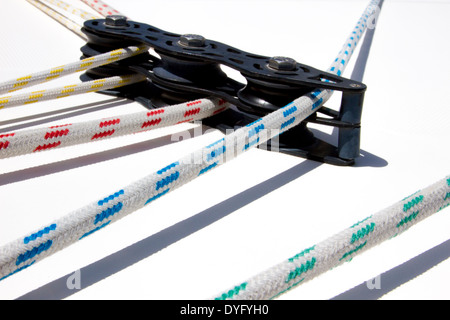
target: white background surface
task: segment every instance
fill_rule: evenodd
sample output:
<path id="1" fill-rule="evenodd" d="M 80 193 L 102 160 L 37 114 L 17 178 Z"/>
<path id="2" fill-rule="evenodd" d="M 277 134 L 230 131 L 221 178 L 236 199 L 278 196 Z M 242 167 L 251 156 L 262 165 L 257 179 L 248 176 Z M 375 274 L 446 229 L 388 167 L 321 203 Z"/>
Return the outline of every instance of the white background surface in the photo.
<path id="1" fill-rule="evenodd" d="M 128 256 L 116 254 L 127 267 L 67 297 L 71 299 L 208 299 L 328 237 L 449 174 L 449 103 L 446 95 L 450 82 L 449 47 L 450 23 L 450 1 L 384 1 L 363 81 L 367 85 L 362 122 L 361 156 L 353 167 L 337 167 L 261 150 L 253 150 L 64 250 L 0 282 L 0 299 L 14 299 L 93 263 L 97 268 L 89 274 L 81 272 L 81 279 L 108 273 L 98 262 L 129 246 Z M 222 133 L 216 132 L 175 143 L 177 133 L 197 127 L 194 123 L 175 127 L 0 161 L 0 246 L 17 238 L 96 199 L 103 197 L 138 179 L 219 138 Z M 247 51 L 269 56 L 284 55 L 321 69 L 329 66 L 366 6 L 368 1 L 171 1 L 107 0 L 109 4 L 133 19 L 176 33 L 196 33 Z M 2 15 L 0 34 L 0 82 L 78 60 L 84 41 L 24 1 L 0 0 Z M 329 299 L 385 272 L 448 240 L 450 227 L 450 209 L 446 209 L 420 223 L 399 237 L 394 238 L 284 295 L 279 299 Z M 0 133 L 38 126 L 48 126 L 111 116 L 143 110 L 139 104 L 93 93 L 59 100 L 0 110 Z M 448 259 L 384 295 L 386 299 L 450 299 L 450 260 Z M 132 264 L 127 257 L 143 252 L 132 244 L 152 236 L 155 252 Z M 41 86 L 47 87 L 78 82 L 78 74 Z M 343 76 L 350 77 L 356 53 Z M 67 1 L 79 7 L 87 8 L 81 1 Z M 321 128 L 325 135 L 333 135 L 330 128 Z M 339 99 L 334 97 L 327 105 L 335 106 Z"/>

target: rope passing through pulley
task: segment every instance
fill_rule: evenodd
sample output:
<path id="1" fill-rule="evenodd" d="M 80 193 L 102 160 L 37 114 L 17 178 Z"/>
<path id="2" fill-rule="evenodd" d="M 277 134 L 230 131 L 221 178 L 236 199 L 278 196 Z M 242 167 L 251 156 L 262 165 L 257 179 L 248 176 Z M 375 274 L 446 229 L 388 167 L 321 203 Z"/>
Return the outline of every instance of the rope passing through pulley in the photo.
<path id="1" fill-rule="evenodd" d="M 319 110 L 324 109 L 323 105 L 340 86 L 344 96 L 351 102 L 355 96 L 361 103 L 365 85 L 338 77 L 345 68 L 366 27 L 364 20 L 371 14 L 378 2 L 373 0 L 364 12 L 353 32 L 344 44 L 343 48 L 326 73 L 312 68 L 303 70 L 303 65 L 296 63 L 297 71 L 286 75 L 276 70 L 255 68 L 251 77 L 268 81 L 295 86 L 310 84 L 310 92 L 296 98 L 291 102 L 246 125 L 241 126 L 221 139 L 179 158 L 157 171 L 146 175 L 140 179 L 116 190 L 108 196 L 102 196 L 86 205 L 32 231 L 0 248 L 0 280 L 8 277 L 63 249 L 120 219 L 188 183 L 200 176 L 217 168 L 280 134 L 290 133 L 305 120 Z M 241 104 L 238 93 L 246 88 L 241 85 L 239 91 L 225 91 L 215 82 L 211 85 L 200 86 L 165 80 L 156 81 L 155 69 L 160 66 L 165 70 L 164 59 L 152 57 L 143 64 L 112 64 L 110 69 L 131 71 L 147 77 L 146 84 L 157 92 L 166 93 L 164 85 L 168 83 L 176 88 L 194 88 L 188 92 L 198 95 L 207 94 L 215 99 L 218 105 L 226 100 L 231 103 L 236 102 L 238 115 L 255 116 L 256 111 L 244 112 Z M 85 33 L 91 22 L 96 23 L 99 29 L 105 28 L 112 34 L 108 37 L 97 31 L 89 31 L 89 43 L 83 49 L 90 50 L 112 48 L 120 42 L 121 46 L 145 43 L 159 51 L 153 42 L 157 42 L 158 38 L 150 36 L 145 32 L 162 33 L 177 40 L 180 36 L 141 26 L 132 29 L 145 29 L 144 36 L 148 41 L 139 40 L 141 33 L 128 30 L 130 22 L 126 20 L 127 28 L 104 25 L 105 20 L 93 20 L 85 23 Z M 270 58 L 234 51 L 225 45 L 221 46 L 227 52 L 222 58 L 219 54 L 208 60 L 210 65 L 221 64 L 220 59 L 226 59 L 231 54 L 246 56 L 250 59 L 260 58 L 260 63 L 269 64 Z M 187 65 L 205 64 L 204 60 L 194 58 L 199 53 L 194 50 L 185 50 L 180 46 L 176 45 L 175 63 L 187 54 Z M 205 45 L 220 46 L 219 42 L 213 42 L 205 39 Z M 246 67 L 243 62 L 238 69 L 245 75 Z M 316 79 L 310 79 L 305 74 L 314 74 L 321 77 Z M 104 45 L 92 45 L 95 40 L 105 41 Z M 97 73 L 101 75 L 102 69 L 93 69 L 92 77 Z M 224 76 L 222 84 L 232 81 Z M 342 127 L 353 129 L 349 124 L 344 123 Z M 117 121 L 111 120 L 111 125 L 122 124 Z M 213 70 L 214 66 L 204 66 L 208 70 Z M 226 65 L 232 65 L 240 62 L 232 61 Z M 171 72 L 176 64 L 169 65 Z M 119 33 L 129 31 L 129 35 Z M 358 88 L 351 84 L 359 84 Z M 135 59 L 150 56 L 145 55 Z M 210 106 L 211 102 L 204 100 Z M 215 102 L 211 107 L 216 108 Z M 158 106 L 147 105 L 152 108 Z M 142 93 L 136 89 L 137 94 Z M 144 102 L 146 97 L 142 96 Z"/>
<path id="2" fill-rule="evenodd" d="M 276 149 L 269 140 L 268 149 L 336 165 L 352 165 L 359 155 L 361 118 L 364 93 L 367 87 L 362 83 L 341 77 L 339 73 L 325 72 L 283 56 L 269 57 L 243 51 L 219 42 L 206 39 L 201 35 L 172 33 L 147 24 L 132 21 L 121 15 L 112 15 L 105 18 L 86 21 L 82 29 L 88 39 L 87 44 L 81 48 L 84 59 L 121 47 L 145 45 L 154 49 L 158 56 L 146 53 L 105 66 L 88 70 L 81 78 L 85 81 L 133 72 L 147 77 L 148 81 L 101 92 L 132 99 L 151 109 L 213 96 L 223 99 L 236 106 L 208 119 L 204 120 L 204 124 L 224 131 L 245 126 L 274 111 L 279 109 L 300 96 L 318 89 L 327 89 L 343 92 L 339 111 L 324 107 L 320 108 L 299 125 L 278 137 Z M 317 138 L 307 126 L 308 122 L 336 127 L 339 131 L 339 139 L 337 147 Z M 247 81 L 243 84 L 231 78 L 222 70 L 221 65 L 239 71 Z"/>

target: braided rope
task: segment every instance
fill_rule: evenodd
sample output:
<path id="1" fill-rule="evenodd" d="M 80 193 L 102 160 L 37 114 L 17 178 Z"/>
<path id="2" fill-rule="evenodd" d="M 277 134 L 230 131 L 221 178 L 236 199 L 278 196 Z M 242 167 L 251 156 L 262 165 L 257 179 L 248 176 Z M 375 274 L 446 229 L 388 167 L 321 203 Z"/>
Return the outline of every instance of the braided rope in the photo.
<path id="1" fill-rule="evenodd" d="M 129 114 L 116 116 L 79 123 L 75 123 L 8 133 L 0 134 L 0 159 L 41 151 L 49 150 L 84 143 L 146 131 L 154 129 L 178 124 L 203 119 L 218 113 L 228 108 L 229 104 L 223 100 L 214 98 L 215 99 L 203 99 L 162 108 Z"/>
<path id="2" fill-rule="evenodd" d="M 111 223 L 143 207 L 164 195 L 191 181 L 197 177 L 229 161 L 249 150 L 298 124 L 314 112 L 330 97 L 332 92 L 328 90 L 317 90 L 295 100 L 286 106 L 258 120 L 227 135 L 222 139 L 202 148 L 127 186 L 119 189 L 110 195 L 93 202 L 39 229 L 0 248 L 0 279 L 11 275 L 107 226 Z M 337 58 L 341 65 L 335 68 L 334 72 L 342 71 L 351 55 L 354 49 L 366 27 L 364 21 L 374 12 L 378 1 L 372 1 L 365 11 L 347 42 Z"/>
<path id="3" fill-rule="evenodd" d="M 28 2 L 61 24 L 79 36 L 87 42 L 87 38 L 85 34 L 81 32 L 81 26 L 75 22 L 69 19 L 53 9 L 49 7 L 37 0 L 27 0 Z"/>
<path id="4" fill-rule="evenodd" d="M 110 89 L 132 84 L 135 83 L 146 80 L 145 76 L 139 75 L 124 75 L 122 76 L 116 76 L 95 80 L 49 89 L 37 91 L 11 96 L 0 97 L 0 109 L 5 108 L 31 104 L 38 102 L 71 96 L 91 92 Z"/>
<path id="5" fill-rule="evenodd" d="M 59 0 L 43 0 L 62 9 L 74 15 L 81 17 L 81 18 L 86 20 L 93 19 L 98 19 L 99 17 L 79 8 L 77 8 L 63 1 Z"/>
<path id="6" fill-rule="evenodd" d="M 292 289 L 349 260 L 384 241 L 400 234 L 419 222 L 450 205 L 450 176 L 444 178 L 383 210 L 356 223 L 350 227 L 319 243 L 300 252 L 292 257 L 215 297 L 216 300 L 237 299 L 273 299 Z"/>
<path id="7" fill-rule="evenodd" d="M 148 50 L 148 46 L 131 46 L 129 47 L 115 50 L 71 63 L 21 77 L 0 83 L 0 94 L 9 93 L 28 87 L 48 81 L 64 76 L 94 68 L 131 57 L 142 53 Z M 0 98 L 1 101 L 5 98 Z"/>
<path id="8" fill-rule="evenodd" d="M 113 8 L 107 4 L 100 0 L 80 0 L 91 7 L 96 11 L 103 16 L 114 15 L 119 15 L 126 16 L 114 8 Z"/>

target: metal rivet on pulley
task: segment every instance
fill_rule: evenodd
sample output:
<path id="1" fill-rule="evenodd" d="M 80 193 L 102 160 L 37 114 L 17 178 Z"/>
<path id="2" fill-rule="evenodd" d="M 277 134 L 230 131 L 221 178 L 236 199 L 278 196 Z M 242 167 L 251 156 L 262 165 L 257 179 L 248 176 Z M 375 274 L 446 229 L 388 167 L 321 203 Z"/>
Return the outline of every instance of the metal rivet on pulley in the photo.
<path id="1" fill-rule="evenodd" d="M 195 34 L 186 34 L 181 36 L 178 43 L 183 46 L 188 47 L 194 47 L 198 48 L 199 47 L 203 47 L 205 44 L 205 39 L 203 36 Z"/>
<path id="2" fill-rule="evenodd" d="M 293 71 L 295 70 L 297 66 L 297 62 L 293 59 L 288 57 L 278 56 L 277 56 L 270 58 L 268 66 L 272 69 L 279 71 Z"/>
<path id="3" fill-rule="evenodd" d="M 109 15 L 106 17 L 105 24 L 106 26 L 115 27 L 126 27 L 127 25 L 127 17 L 120 15 Z"/>

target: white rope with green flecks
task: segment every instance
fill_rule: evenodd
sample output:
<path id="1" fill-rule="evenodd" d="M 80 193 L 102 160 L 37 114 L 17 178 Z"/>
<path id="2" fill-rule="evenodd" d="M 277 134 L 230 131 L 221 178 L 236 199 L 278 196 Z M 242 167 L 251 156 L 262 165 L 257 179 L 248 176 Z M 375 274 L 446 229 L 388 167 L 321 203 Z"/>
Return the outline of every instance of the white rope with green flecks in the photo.
<path id="1" fill-rule="evenodd" d="M 249 300 L 264 300 L 277 298 L 281 295 L 329 270 L 338 266 L 382 242 L 398 235 L 424 219 L 450 206 L 450 175 L 398 202 L 391 206 L 356 223 L 348 228 L 321 242 L 305 249 L 286 260 L 214 297 L 218 300 L 238 299 Z"/>
<path id="2" fill-rule="evenodd" d="M 12 275 L 88 236 L 129 214 L 145 206 L 168 193 L 223 164 L 297 125 L 323 105 L 331 97 L 332 91 L 319 89 L 301 97 L 284 107 L 258 120 L 227 135 L 223 138 L 200 149 L 123 188 L 114 188 L 110 195 L 104 195 L 89 204 L 18 239 L 7 244 L 0 248 L 0 280 Z M 376 10 L 378 1 L 371 1 L 361 17 L 352 33 L 345 43 L 343 48 L 329 70 L 337 74 L 342 73 L 363 33 L 367 27 L 367 21 Z"/>

